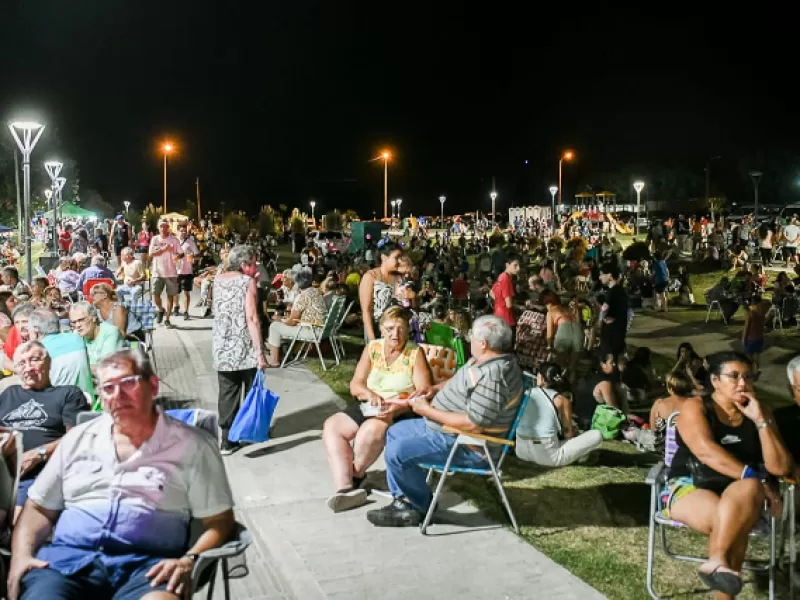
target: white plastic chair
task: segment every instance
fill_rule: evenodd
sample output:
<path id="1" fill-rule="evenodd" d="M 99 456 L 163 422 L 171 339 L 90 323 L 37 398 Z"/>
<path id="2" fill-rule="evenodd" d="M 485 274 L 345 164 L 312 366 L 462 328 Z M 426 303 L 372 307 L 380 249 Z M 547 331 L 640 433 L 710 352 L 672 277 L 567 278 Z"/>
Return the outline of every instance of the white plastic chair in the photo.
<path id="1" fill-rule="evenodd" d="M 728 323 L 722 310 L 720 302 L 717 300 L 713 300 L 709 303 L 706 317 L 705 322 L 708 323 L 712 312 L 715 308 L 718 312 L 724 323 L 727 325 Z"/>

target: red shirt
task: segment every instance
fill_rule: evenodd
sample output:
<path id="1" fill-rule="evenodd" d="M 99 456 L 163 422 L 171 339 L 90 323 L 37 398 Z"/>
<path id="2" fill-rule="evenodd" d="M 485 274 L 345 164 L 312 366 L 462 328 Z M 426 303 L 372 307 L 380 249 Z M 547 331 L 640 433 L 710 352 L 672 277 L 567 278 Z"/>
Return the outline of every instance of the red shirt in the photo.
<path id="1" fill-rule="evenodd" d="M 505 271 L 499 276 L 497 281 L 492 288 L 494 293 L 495 300 L 494 307 L 494 315 L 500 317 L 510 326 L 515 326 L 516 322 L 514 314 L 512 309 L 506 306 L 505 298 L 514 298 L 515 294 L 511 277 Z"/>
<path id="2" fill-rule="evenodd" d="M 459 300 L 463 299 L 467 299 L 469 295 L 470 288 L 469 281 L 460 278 L 453 281 L 451 288 L 451 293 L 454 298 Z"/>
<path id="3" fill-rule="evenodd" d="M 22 340 L 18 330 L 17 330 L 16 326 L 12 326 L 5 342 L 3 349 L 7 357 L 11 360 L 13 360 L 14 353 L 21 344 Z"/>

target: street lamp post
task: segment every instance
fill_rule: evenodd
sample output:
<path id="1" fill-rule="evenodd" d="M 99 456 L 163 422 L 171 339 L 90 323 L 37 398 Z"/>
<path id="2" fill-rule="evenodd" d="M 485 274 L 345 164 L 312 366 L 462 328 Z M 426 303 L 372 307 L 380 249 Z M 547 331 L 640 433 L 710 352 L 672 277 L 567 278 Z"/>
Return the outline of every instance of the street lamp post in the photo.
<path id="1" fill-rule="evenodd" d="M 756 225 L 758 224 L 759 196 L 759 184 L 763 173 L 759 171 L 754 170 L 749 172 L 749 174 L 754 186 L 754 217 Z"/>
<path id="2" fill-rule="evenodd" d="M 393 219 L 395 216 L 395 214 L 396 200 L 392 200 L 390 203 L 391 207 L 391 218 Z"/>
<path id="3" fill-rule="evenodd" d="M 32 258 L 30 228 L 30 159 L 33 149 L 43 133 L 45 126 L 37 122 L 25 121 L 16 121 L 8 124 L 9 129 L 17 144 L 23 156 L 23 178 L 24 200 L 24 217 L 26 260 L 26 278 L 29 285 L 32 280 Z"/>
<path id="4" fill-rule="evenodd" d="M 441 227 L 444 228 L 444 218 L 443 214 L 444 208 L 444 204 L 447 198 L 443 195 L 439 197 L 439 199 L 441 206 L 441 218 L 440 216 L 441 223 Z"/>
<path id="5" fill-rule="evenodd" d="M 645 183 L 641 181 L 635 181 L 633 186 L 637 194 L 637 206 L 635 218 L 635 235 L 639 236 L 639 222 L 640 202 L 640 198 L 641 192 L 645 186 Z"/>
<path id="6" fill-rule="evenodd" d="M 55 219 L 55 210 L 53 198 L 54 194 L 52 189 L 48 188 L 44 190 L 44 195 L 46 199 L 48 209 L 52 208 L 53 212 L 53 215 L 49 222 L 52 238 L 53 250 L 52 248 L 53 255 L 57 255 L 57 245 Z"/>
<path id="7" fill-rule="evenodd" d="M 54 216 L 58 222 L 62 216 L 62 207 L 63 203 L 62 198 L 62 192 L 64 188 L 66 181 L 66 177 L 57 177 L 55 183 L 56 183 L 54 209 Z"/>
<path id="8" fill-rule="evenodd" d="M 174 148 L 171 143 L 166 142 L 163 147 L 164 158 L 163 181 L 163 214 L 167 214 L 167 156 Z"/>
<path id="9" fill-rule="evenodd" d="M 559 169 L 558 190 L 557 188 L 558 196 L 558 204 L 561 205 L 563 204 L 562 193 L 563 188 L 562 179 L 562 164 L 564 160 L 570 160 L 574 157 L 574 153 L 571 151 L 566 151 L 561 157 L 559 161 Z"/>
<path id="10" fill-rule="evenodd" d="M 315 208 L 316 202 L 312 200 L 310 203 L 312 220 L 314 221 L 316 228 L 315 213 Z"/>
<path id="11" fill-rule="evenodd" d="M 492 202 L 492 227 L 494 230 L 495 224 L 496 226 L 495 217 L 495 204 L 498 193 L 494 190 L 490 193 L 490 197 Z"/>
<path id="12" fill-rule="evenodd" d="M 52 251 L 54 256 L 58 256 L 57 227 L 57 223 L 58 193 L 57 195 L 58 185 L 57 181 L 64 164 L 58 161 L 48 161 L 43 164 L 51 180 L 51 185 L 50 196 L 48 196 L 48 204 L 50 199 L 54 197 L 52 209 L 53 210 L 52 223 L 53 246 Z"/>
<path id="13" fill-rule="evenodd" d="M 125 207 L 125 218 L 127 222 L 129 209 L 131 202 L 127 200 L 126 199 L 123 203 Z"/>
<path id="14" fill-rule="evenodd" d="M 551 194 L 552 204 L 552 211 L 551 218 L 553 225 L 553 229 L 555 229 L 556 225 L 555 194 L 559 191 L 559 187 L 554 185 L 549 188 Z"/>
<path id="15" fill-rule="evenodd" d="M 397 217 L 399 221 L 401 217 L 401 209 L 402 199 L 400 199 L 398 198 L 396 202 L 397 202 Z"/>
<path id="16" fill-rule="evenodd" d="M 384 219 L 387 218 L 388 206 L 388 161 L 392 155 L 387 151 L 381 153 L 381 157 L 384 161 Z"/>

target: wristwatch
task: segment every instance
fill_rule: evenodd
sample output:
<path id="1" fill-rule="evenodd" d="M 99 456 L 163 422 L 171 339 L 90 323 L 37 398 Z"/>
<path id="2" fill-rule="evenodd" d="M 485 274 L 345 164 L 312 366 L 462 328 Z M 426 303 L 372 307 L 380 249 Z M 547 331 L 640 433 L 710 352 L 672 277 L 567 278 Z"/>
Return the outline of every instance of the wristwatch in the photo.
<path id="1" fill-rule="evenodd" d="M 47 451 L 46 447 L 42 446 L 40 446 L 37 450 L 38 456 L 43 460 L 41 461 L 46 461 L 48 457 L 47 455 Z"/>
<path id="2" fill-rule="evenodd" d="M 199 556 L 199 554 L 191 553 L 187 553 L 181 558 L 189 558 L 192 562 L 194 564 Z"/>
<path id="3" fill-rule="evenodd" d="M 757 424 L 757 429 L 760 430 L 767 428 L 768 428 L 771 423 L 771 420 L 767 419 L 768 420 L 763 420 Z"/>

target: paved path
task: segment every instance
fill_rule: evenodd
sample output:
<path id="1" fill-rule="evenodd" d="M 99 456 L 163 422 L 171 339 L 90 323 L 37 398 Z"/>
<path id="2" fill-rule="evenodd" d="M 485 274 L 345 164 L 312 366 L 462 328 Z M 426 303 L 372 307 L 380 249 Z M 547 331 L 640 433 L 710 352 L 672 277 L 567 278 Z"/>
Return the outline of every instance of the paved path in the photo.
<path id="1" fill-rule="evenodd" d="M 379 529 L 366 522 L 365 513 L 373 505 L 335 516 L 324 504 L 332 486 L 320 438 L 322 421 L 344 404 L 328 387 L 304 367 L 269 372 L 268 384 L 281 398 L 274 422 L 273 440 L 265 444 L 251 446 L 225 460 L 237 504 L 237 517 L 255 534 L 256 545 L 248 551 L 248 562 L 253 570 L 248 578 L 234 581 L 233 597 L 239 600 L 263 598 L 293 598 L 308 600 L 330 598 L 365 599 L 413 597 L 422 598 L 529 598 L 541 596 L 568 599 L 591 599 L 603 596 L 500 525 L 491 522 L 452 493 L 443 500 L 449 524 L 433 526 L 426 537 L 416 529 Z M 210 367 L 210 320 L 193 320 L 185 323 L 178 317 L 175 330 L 158 329 L 155 339 L 159 373 L 165 381 L 164 394 L 171 402 L 182 403 L 194 397 L 201 406 L 215 407 L 217 388 L 216 379 Z M 383 464 L 374 467 L 376 481 L 383 480 Z M 378 496 L 376 505 L 387 502 Z"/>
<path id="2" fill-rule="evenodd" d="M 690 342 L 698 353 L 703 356 L 723 350 L 742 350 L 740 341 L 733 339 L 718 331 L 709 331 L 704 323 L 694 324 L 681 324 L 644 313 L 637 313 L 633 320 L 631 329 L 627 337 L 628 342 L 635 346 L 646 346 L 655 352 L 670 357 L 675 356 L 679 344 L 686 341 Z M 770 346 L 761 356 L 761 375 L 756 385 L 788 400 L 786 365 L 798 352 L 777 346 Z"/>

